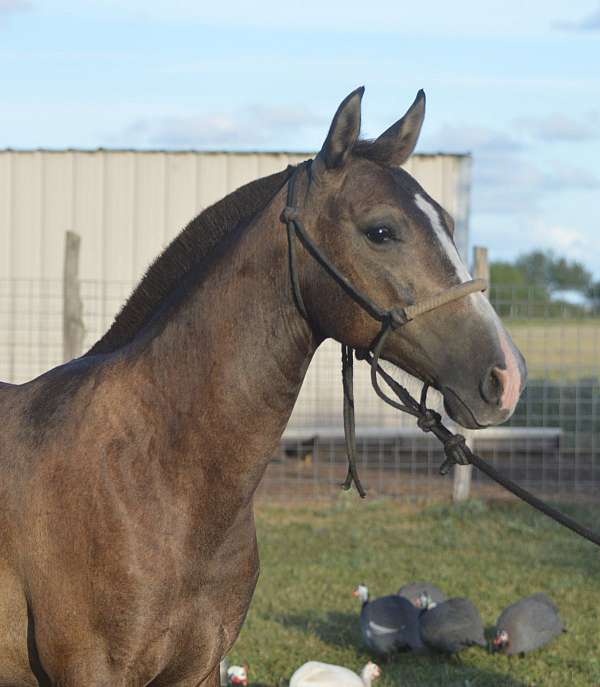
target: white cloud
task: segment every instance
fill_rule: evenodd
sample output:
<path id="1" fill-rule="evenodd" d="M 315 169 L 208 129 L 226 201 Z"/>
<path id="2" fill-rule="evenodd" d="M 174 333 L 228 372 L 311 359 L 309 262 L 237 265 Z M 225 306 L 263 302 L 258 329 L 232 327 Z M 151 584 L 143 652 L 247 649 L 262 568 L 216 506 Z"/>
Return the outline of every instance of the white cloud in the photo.
<path id="1" fill-rule="evenodd" d="M 600 187 L 600 182 L 594 174 L 586 169 L 558 162 L 542 167 L 530 161 L 531 153 L 524 144 L 511 134 L 482 127 L 466 125 L 462 127 L 444 126 L 426 144 L 445 151 L 471 152 L 473 156 L 472 202 L 474 211 L 481 213 L 531 213 L 536 211 L 544 194 L 570 190 L 587 190 Z"/>
<path id="2" fill-rule="evenodd" d="M 590 257 L 589 252 L 589 238 L 581 230 L 570 227 L 549 224 L 542 221 L 537 221 L 534 225 L 531 234 L 531 239 L 533 243 L 543 249 L 553 250 L 559 256 L 584 262 L 588 262 Z"/>
<path id="3" fill-rule="evenodd" d="M 32 6 L 30 0 L 0 0 L 0 16 L 27 10 L 31 9 Z"/>
<path id="4" fill-rule="evenodd" d="M 600 31 L 600 4 L 593 10 L 580 19 L 574 21 L 570 20 L 556 22 L 555 25 L 557 28 L 575 31 Z"/>
<path id="5" fill-rule="evenodd" d="M 426 142 L 429 147 L 451 151 L 461 152 L 476 151 L 483 153 L 498 153 L 505 154 L 521 150 L 524 145 L 511 135 L 484 127 L 473 125 L 458 126 L 454 125 L 445 125 L 433 136 Z"/>
<path id="6" fill-rule="evenodd" d="M 536 139 L 549 142 L 560 141 L 572 142 L 592 140 L 600 136 L 600 122 L 598 116 L 591 113 L 585 118 L 578 119 L 555 113 L 540 117 L 525 117 L 515 120 L 516 127 Z"/>
<path id="7" fill-rule="evenodd" d="M 600 187 L 600 182 L 596 176 L 589 170 L 574 166 L 566 165 L 557 161 L 550 171 L 544 173 L 541 180 L 540 189 L 542 191 L 581 190 L 594 189 Z"/>
<path id="8" fill-rule="evenodd" d="M 523 213 L 513 216 L 499 215 L 473 216 L 471 243 L 488 246 L 491 260 L 505 260 L 512 261 L 516 256 L 535 250 L 550 250 L 557 256 L 579 261 L 595 274 L 596 279 L 600 278 L 600 252 L 592 248 L 597 244 L 595 228 L 577 220 L 564 222 L 558 222 L 539 213 Z"/>
<path id="9" fill-rule="evenodd" d="M 475 212 L 505 213 L 516 212 L 532 206 L 535 201 L 528 190 L 537 180 L 540 172 L 532 166 L 522 161 L 519 154 L 524 146 L 510 134 L 475 125 L 453 126 L 446 125 L 424 143 L 426 148 L 448 152 L 470 152 L 473 156 L 473 177 L 472 184 L 473 208 Z"/>
<path id="10" fill-rule="evenodd" d="M 155 145 L 170 148 L 227 147 L 244 148 L 280 145 L 283 140 L 288 142 L 286 147 L 293 147 L 294 135 L 314 127 L 322 128 L 329 122 L 304 107 L 270 107 L 254 105 L 237 111 L 206 113 L 189 116 L 171 116 L 154 119 L 142 119 L 135 122 L 117 138 L 123 145 Z"/>
<path id="11" fill-rule="evenodd" d="M 451 3 L 442 3 L 438 0 L 422 0 L 418 3 L 400 3 L 395 0 L 381 0 L 368 6 L 363 0 L 305 0 L 300 4 L 278 0 L 262 0 L 257 3 L 249 4 L 243 0 L 229 0 L 225 2 L 202 2 L 188 0 L 91 0 L 76 4 L 71 0 L 52 0 L 52 6 L 70 12 L 88 10 L 121 17 L 133 17 L 137 20 L 163 23 L 165 27 L 181 21 L 237 29 L 279 29 L 292 32 L 310 30 L 316 37 L 324 31 L 352 33 L 373 32 L 415 36 L 434 35 L 475 36 L 479 39 L 485 35 L 538 35 L 547 32 L 547 24 L 539 17 L 558 16 L 564 9 L 564 0 L 530 0 L 526 3 L 513 0 L 508 2 L 476 3 L 471 0 L 455 0 Z"/>

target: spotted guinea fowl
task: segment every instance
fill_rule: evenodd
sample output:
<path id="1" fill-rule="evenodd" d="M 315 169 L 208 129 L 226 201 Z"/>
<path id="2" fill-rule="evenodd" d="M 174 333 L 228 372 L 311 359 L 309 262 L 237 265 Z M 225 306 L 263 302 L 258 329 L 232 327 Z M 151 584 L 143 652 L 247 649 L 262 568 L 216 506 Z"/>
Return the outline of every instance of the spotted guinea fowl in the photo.
<path id="1" fill-rule="evenodd" d="M 416 652 L 424 652 L 426 649 L 421 639 L 418 620 L 419 612 L 413 604 L 402 596 L 390 595 L 370 600 L 367 585 L 359 584 L 353 594 L 362 601 L 360 620 L 361 632 L 366 645 L 372 652 L 385 656 L 399 650 L 410 649 Z"/>
<path id="2" fill-rule="evenodd" d="M 566 631 L 557 607 L 551 599 L 544 593 L 537 593 L 516 602 L 506 608 L 500 615 L 496 624 L 496 635 L 493 641 L 493 649 L 507 655 L 524 654 L 535 650 L 545 645 Z"/>
<path id="3" fill-rule="evenodd" d="M 469 599 L 463 598 L 452 598 L 436 605 L 425 613 L 421 614 L 419 620 L 422 640 L 429 647 L 441 652 L 453 654 L 474 645 L 485 647 L 486 645 L 482 620 L 479 611 Z"/>
<path id="4" fill-rule="evenodd" d="M 341 666 L 314 661 L 310 661 L 299 667 L 292 676 L 289 683 L 289 687 L 371 687 L 372 682 L 380 676 L 380 668 L 372 662 L 367 663 L 362 670 L 360 676 L 350 669 Z"/>
<path id="5" fill-rule="evenodd" d="M 398 592 L 399 596 L 406 598 L 418 608 L 422 610 L 427 610 L 446 600 L 447 597 L 441 589 L 429 582 L 422 581 L 407 584 L 402 586 Z"/>

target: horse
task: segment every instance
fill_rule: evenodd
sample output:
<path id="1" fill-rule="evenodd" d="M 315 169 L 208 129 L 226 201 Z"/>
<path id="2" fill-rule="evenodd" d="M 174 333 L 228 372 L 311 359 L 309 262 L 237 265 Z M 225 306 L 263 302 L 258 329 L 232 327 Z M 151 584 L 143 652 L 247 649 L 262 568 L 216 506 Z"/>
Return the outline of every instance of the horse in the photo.
<path id="1" fill-rule="evenodd" d="M 104 336 L 87 353 L 24 384 L 0 386 L 0 678 L 0 686 L 121 687 L 130 686 L 217 687 L 220 661 L 235 641 L 247 613 L 260 570 L 253 512 L 253 495 L 280 440 L 315 349 L 329 336 L 356 349 L 370 349 L 380 326 L 305 250 L 297 249 L 294 276 L 290 273 L 289 245 L 281 215 L 292 178 L 309 237 L 353 286 L 384 308 L 415 303 L 471 279 L 454 246 L 452 219 L 401 166 L 414 150 L 426 110 L 422 90 L 404 116 L 373 141 L 360 139 L 362 87 L 346 97 L 336 111 L 323 146 L 309 166 L 288 169 L 245 185 L 194 218 L 153 263 Z M 483 293 L 471 293 L 409 322 L 388 335 L 381 357 L 441 391 L 449 415 L 464 427 L 477 428 L 504 422 L 514 410 L 527 374 L 524 360 Z M 303 302 L 302 312 L 291 284 L 292 275 Z"/>

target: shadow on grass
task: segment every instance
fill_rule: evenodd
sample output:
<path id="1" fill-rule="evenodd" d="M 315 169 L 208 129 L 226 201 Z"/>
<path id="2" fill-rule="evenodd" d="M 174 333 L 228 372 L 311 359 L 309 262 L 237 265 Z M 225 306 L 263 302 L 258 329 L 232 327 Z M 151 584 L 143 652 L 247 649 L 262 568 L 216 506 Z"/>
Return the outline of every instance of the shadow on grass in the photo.
<path id="1" fill-rule="evenodd" d="M 531 683 L 523 681 L 509 673 L 483 668 L 465 663 L 458 657 L 440 657 L 421 659 L 411 656 L 400 655 L 392 664 L 382 666 L 382 673 L 388 685 L 418 686 L 425 685 L 444 685 L 444 687 L 531 687 Z"/>
<path id="2" fill-rule="evenodd" d="M 322 642 L 339 647 L 346 648 L 350 645 L 362 648 L 358 615 L 354 614 L 330 611 L 324 617 L 310 614 L 286 614 L 278 616 L 276 620 L 285 626 L 300 630 L 307 634 L 315 634 Z"/>

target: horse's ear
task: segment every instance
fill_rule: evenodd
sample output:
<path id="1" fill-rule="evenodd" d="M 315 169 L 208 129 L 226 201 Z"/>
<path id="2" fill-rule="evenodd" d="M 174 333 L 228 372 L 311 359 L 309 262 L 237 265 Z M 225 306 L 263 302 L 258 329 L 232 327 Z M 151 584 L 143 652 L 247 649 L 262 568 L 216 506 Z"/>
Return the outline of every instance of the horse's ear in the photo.
<path id="1" fill-rule="evenodd" d="M 388 164 L 399 166 L 407 160 L 415 149 L 424 119 L 426 98 L 423 90 L 419 90 L 413 103 L 404 116 L 377 138 L 376 144 L 388 149 Z"/>
<path id="2" fill-rule="evenodd" d="M 358 139 L 360 133 L 361 119 L 361 102 L 365 87 L 360 87 L 348 95 L 339 106 L 333 119 L 327 137 L 317 158 L 328 169 L 340 167 L 346 160 L 352 148 Z"/>

